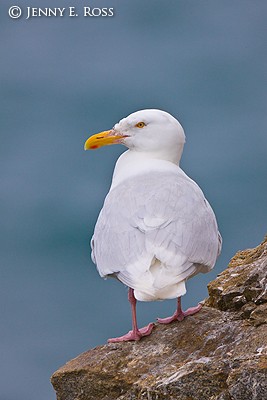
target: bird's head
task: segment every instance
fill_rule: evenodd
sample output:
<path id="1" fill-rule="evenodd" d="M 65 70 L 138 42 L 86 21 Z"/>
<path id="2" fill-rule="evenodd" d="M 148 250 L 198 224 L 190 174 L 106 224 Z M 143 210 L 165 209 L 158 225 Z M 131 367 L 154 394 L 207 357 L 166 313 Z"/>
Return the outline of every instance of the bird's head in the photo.
<path id="1" fill-rule="evenodd" d="M 149 109 L 136 112 L 121 120 L 110 130 L 101 132 L 90 137 L 85 143 L 84 150 L 95 149 L 107 145 L 116 144 L 120 143 L 132 150 L 147 153 L 154 157 L 178 163 L 180 159 L 185 141 L 185 135 L 182 127 L 178 121 L 167 112 L 155 109 Z"/>

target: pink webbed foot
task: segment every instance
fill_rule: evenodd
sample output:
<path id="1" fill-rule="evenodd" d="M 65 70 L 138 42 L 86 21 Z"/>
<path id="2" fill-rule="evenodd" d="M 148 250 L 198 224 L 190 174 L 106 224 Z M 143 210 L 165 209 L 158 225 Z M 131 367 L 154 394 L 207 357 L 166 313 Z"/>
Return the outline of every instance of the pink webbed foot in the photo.
<path id="1" fill-rule="evenodd" d="M 186 316 L 195 314 L 201 310 L 202 306 L 200 303 L 197 306 L 189 308 L 185 311 L 182 311 L 179 299 L 178 300 L 178 306 L 177 310 L 171 317 L 163 318 L 157 318 L 157 322 L 161 323 L 162 324 L 168 324 L 174 321 L 182 321 Z"/>
<path id="2" fill-rule="evenodd" d="M 108 339 L 108 343 L 113 343 L 129 341 L 139 341 L 142 337 L 150 335 L 154 326 L 153 322 L 147 325 L 147 326 L 140 329 L 134 330 L 129 331 L 128 333 L 120 337 Z"/>

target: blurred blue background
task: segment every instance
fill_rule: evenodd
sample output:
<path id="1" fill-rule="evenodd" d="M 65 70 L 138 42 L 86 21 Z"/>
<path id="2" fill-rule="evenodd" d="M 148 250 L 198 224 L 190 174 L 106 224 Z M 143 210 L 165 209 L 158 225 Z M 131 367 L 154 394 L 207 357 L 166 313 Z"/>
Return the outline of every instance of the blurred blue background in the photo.
<path id="1" fill-rule="evenodd" d="M 184 308 L 207 296 L 206 284 L 224 269 L 236 250 L 257 246 L 266 232 L 266 216 L 267 194 L 266 176 L 267 124 L 266 1 L 203 0 L 199 1 L 177 0 L 136 0 L 132 2 L 109 0 L 92 0 L 89 5 L 115 7 L 115 16 L 111 18 L 37 18 L 13 20 L 7 16 L 8 8 L 15 4 L 10 0 L 2 0 L 0 5 L 1 143 L 0 173 L 1 179 L 1 252 L 0 381 L 0 400 L 39 400 L 56 399 L 49 381 L 50 375 L 60 366 L 83 351 L 106 342 L 107 338 L 127 332 L 131 325 L 126 287 L 113 280 L 104 281 L 98 275 L 90 259 L 89 242 L 97 216 L 109 187 L 115 161 L 124 148 L 120 146 L 107 147 L 94 152 L 83 152 L 83 143 L 90 134 L 112 127 L 118 120 L 132 112 L 145 108 L 158 108 L 168 111 L 178 118 L 184 127 L 187 138 L 181 167 L 201 186 L 215 211 L 224 240 L 223 252 L 214 271 L 207 275 L 195 277 L 188 285 L 188 293 L 183 300 Z M 138 318 L 140 326 L 157 318 L 170 315 L 175 306 L 175 300 L 156 303 L 138 303 Z M 84 1 L 19 0 L 19 6 L 54 7 L 76 6 L 79 11 L 89 3 Z"/>

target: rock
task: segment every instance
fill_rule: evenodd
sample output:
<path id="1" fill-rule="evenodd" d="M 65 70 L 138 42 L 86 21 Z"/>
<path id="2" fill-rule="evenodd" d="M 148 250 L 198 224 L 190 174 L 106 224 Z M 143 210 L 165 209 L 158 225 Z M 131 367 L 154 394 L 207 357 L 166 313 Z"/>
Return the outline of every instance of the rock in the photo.
<path id="1" fill-rule="evenodd" d="M 227 269 L 222 272 L 217 278 L 208 285 L 209 297 L 205 304 L 223 311 L 229 310 L 236 311 L 241 310 L 241 314 L 248 310 L 251 306 L 251 312 L 255 309 L 257 305 L 267 302 L 267 247 L 267 235 L 264 241 L 256 248 L 238 252 L 231 260 Z M 247 314 L 243 316 L 247 318 Z"/>
<path id="2" fill-rule="evenodd" d="M 148 400 L 174 399 L 185 400 L 260 400 L 267 399 L 267 282 L 266 278 L 267 266 L 267 236 L 263 243 L 255 249 L 238 252 L 231 261 L 227 269 L 208 285 L 209 295 L 202 310 L 198 313 L 185 319 L 181 322 L 175 322 L 169 325 L 157 325 L 150 336 L 144 338 L 139 342 L 108 344 L 87 351 L 65 365 L 53 374 L 51 380 L 57 395 L 57 400 L 135 400 L 139 399 Z"/>

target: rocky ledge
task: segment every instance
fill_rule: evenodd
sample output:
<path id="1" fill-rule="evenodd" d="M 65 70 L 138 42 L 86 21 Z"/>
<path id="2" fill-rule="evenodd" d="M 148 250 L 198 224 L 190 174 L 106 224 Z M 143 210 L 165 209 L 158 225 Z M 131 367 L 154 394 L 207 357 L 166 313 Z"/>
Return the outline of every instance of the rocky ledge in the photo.
<path id="1" fill-rule="evenodd" d="M 157 325 L 152 334 L 138 342 L 131 342 L 116 344 L 109 344 L 95 348 L 84 353 L 69 362 L 53 374 L 51 380 L 57 395 L 57 400 L 121 400 L 144 399 L 151 400 L 171 399 L 188 400 L 267 400 L 267 236 L 263 243 L 256 248 L 238 252 L 231 261 L 227 269 L 208 285 L 209 296 L 200 312 L 179 322 L 168 325 Z"/>

